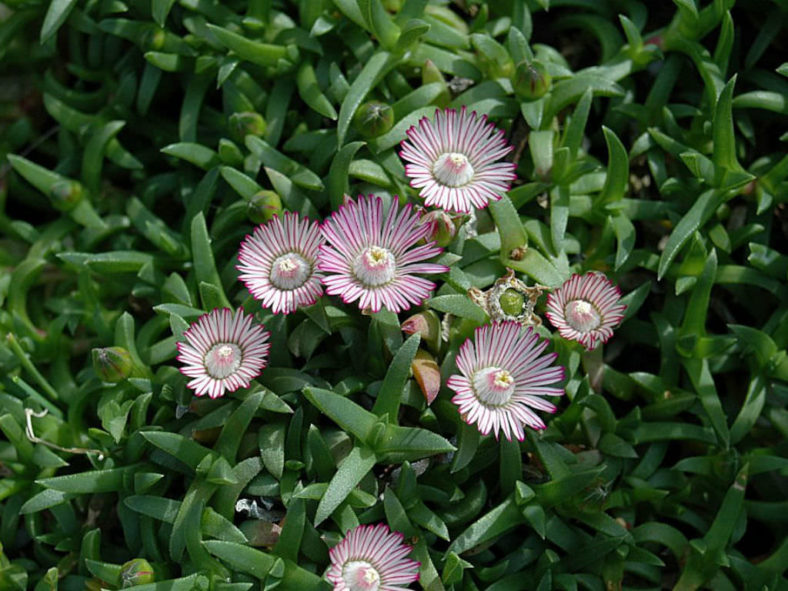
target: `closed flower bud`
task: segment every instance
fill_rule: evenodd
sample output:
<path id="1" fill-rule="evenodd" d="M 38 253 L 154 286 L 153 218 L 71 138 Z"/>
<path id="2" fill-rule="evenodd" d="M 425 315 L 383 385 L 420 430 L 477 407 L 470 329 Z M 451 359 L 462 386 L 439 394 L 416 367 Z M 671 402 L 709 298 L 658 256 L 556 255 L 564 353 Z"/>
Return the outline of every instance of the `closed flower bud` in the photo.
<path id="1" fill-rule="evenodd" d="M 540 98 L 546 94 L 551 86 L 551 77 L 542 63 L 535 61 L 533 62 L 521 62 L 516 69 L 513 80 L 513 89 L 518 98 L 522 100 L 534 100 Z"/>
<path id="2" fill-rule="evenodd" d="M 423 350 L 419 349 L 416 354 L 414 359 L 411 364 L 411 368 L 418 385 L 426 399 L 428 406 L 432 403 L 439 393 L 441 384 L 440 370 L 435 360 L 430 354 Z"/>
<path id="3" fill-rule="evenodd" d="M 55 183 L 52 187 L 49 195 L 52 203 L 55 208 L 62 211 L 70 211 L 81 201 L 84 195 L 84 189 L 80 182 L 70 180 L 63 180 Z"/>
<path id="4" fill-rule="evenodd" d="M 438 246 L 445 247 L 449 245 L 455 237 L 457 230 L 452 218 L 449 214 L 442 210 L 434 210 L 423 215 L 421 219 L 422 223 L 430 224 L 431 228 L 431 232 L 427 239 L 429 241 L 435 241 Z"/>
<path id="5" fill-rule="evenodd" d="M 403 322 L 400 329 L 407 334 L 411 335 L 416 333 L 420 334 L 422 340 L 434 353 L 439 351 L 441 339 L 441 323 L 436 313 L 430 309 L 413 315 Z"/>
<path id="6" fill-rule="evenodd" d="M 126 588 L 138 585 L 153 583 L 155 579 L 153 568 L 146 559 L 137 558 L 123 564 L 121 568 L 121 588 Z"/>
<path id="7" fill-rule="evenodd" d="M 499 299 L 500 306 L 504 313 L 510 316 L 517 316 L 521 314 L 525 303 L 524 295 L 513 289 L 506 289 Z"/>
<path id="8" fill-rule="evenodd" d="M 283 209 L 280 196 L 275 191 L 263 190 L 253 196 L 248 205 L 248 209 L 247 213 L 250 220 L 255 223 L 260 224 L 264 223 L 272 219 L 274 215 L 281 214 Z"/>
<path id="9" fill-rule="evenodd" d="M 133 361 L 129 352 L 125 349 L 121 347 L 109 347 L 107 348 L 96 348 L 92 350 L 92 359 L 94 371 L 101 380 L 105 382 L 114 383 L 120 382 L 130 376 L 134 368 Z"/>
<path id="10" fill-rule="evenodd" d="M 166 36 L 164 30 L 157 28 L 153 28 L 144 33 L 141 44 L 144 51 L 157 51 L 162 49 L 166 40 Z"/>
<path id="11" fill-rule="evenodd" d="M 378 101 L 368 101 L 359 107 L 354 117 L 354 125 L 358 132 L 364 136 L 369 138 L 378 136 L 383 134 L 390 130 L 394 122 L 394 116 L 392 108 L 388 104 Z"/>
<path id="12" fill-rule="evenodd" d="M 229 126 L 231 132 L 238 141 L 243 141 L 247 135 L 262 136 L 265 132 L 267 128 L 266 120 L 258 113 L 249 111 L 232 114 L 229 118 Z"/>

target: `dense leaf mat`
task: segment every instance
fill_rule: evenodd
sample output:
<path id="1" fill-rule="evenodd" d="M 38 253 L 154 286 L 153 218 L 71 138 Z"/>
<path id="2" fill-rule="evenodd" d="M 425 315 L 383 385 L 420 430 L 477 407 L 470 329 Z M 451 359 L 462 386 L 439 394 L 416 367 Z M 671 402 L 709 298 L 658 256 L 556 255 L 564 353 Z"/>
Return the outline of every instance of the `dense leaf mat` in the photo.
<path id="1" fill-rule="evenodd" d="M 421 0 L 150 0 L 12 0 L 0 5 L 0 327 L 0 588 L 181 590 L 328 589 L 329 549 L 357 524 L 384 522 L 405 536 L 421 566 L 418 586 L 432 590 L 787 589 L 788 309 L 785 202 L 788 198 L 786 4 L 782 1 L 503 0 L 494 2 Z M 437 276 L 438 290 L 422 307 L 452 321 L 408 340 L 399 327 L 413 311 L 365 313 L 333 296 L 286 316 L 262 309 L 236 277 L 238 245 L 274 207 L 322 221 L 350 195 L 373 194 L 421 203 L 397 153 L 408 129 L 440 108 L 466 105 L 505 131 L 518 177 L 510 192 L 458 232 L 440 259 L 451 271 Z M 488 318 L 466 294 L 468 288 L 488 289 L 509 267 L 528 283 L 556 288 L 574 272 L 602 271 L 622 288 L 627 316 L 610 341 L 591 355 L 544 324 L 539 330 L 567 371 L 559 411 L 521 442 L 484 436 L 460 418 L 447 385 L 459 346 Z M 184 330 L 206 311 L 241 306 L 272 333 L 268 366 L 250 386 L 214 400 L 194 397 L 175 359 Z"/>

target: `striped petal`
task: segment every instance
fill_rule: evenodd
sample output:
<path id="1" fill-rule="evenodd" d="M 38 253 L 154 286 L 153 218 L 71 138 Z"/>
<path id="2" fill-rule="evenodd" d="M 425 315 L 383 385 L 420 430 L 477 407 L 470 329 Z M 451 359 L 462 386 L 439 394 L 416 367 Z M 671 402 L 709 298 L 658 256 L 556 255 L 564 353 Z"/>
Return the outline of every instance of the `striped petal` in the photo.
<path id="1" fill-rule="evenodd" d="M 267 363 L 267 355 L 270 348 L 268 341 L 270 335 L 262 325 L 254 324 L 252 316 L 248 316 L 240 309 L 234 312 L 227 308 L 214 310 L 202 316 L 184 332 L 185 342 L 175 343 L 179 353 L 176 359 L 183 364 L 179 371 L 192 379 L 186 384 L 198 396 L 208 395 L 212 398 L 223 396 L 225 392 L 232 392 L 243 387 L 249 387 L 251 380 L 258 376 Z"/>
<path id="2" fill-rule="evenodd" d="M 274 216 L 268 223 L 256 227 L 252 235 L 247 235 L 240 247 L 237 269 L 241 272 L 239 278 L 255 299 L 260 300 L 263 308 L 270 308 L 274 314 L 287 314 L 305 306 L 313 305 L 323 292 L 320 280 L 323 276 L 317 270 L 318 249 L 323 240 L 320 234 L 318 223 L 305 219 L 300 219 L 298 213 L 286 212 L 283 217 Z"/>
<path id="3" fill-rule="evenodd" d="M 604 274 L 597 272 L 590 272 L 583 275 L 575 274 L 559 288 L 548 295 L 546 316 L 563 338 L 579 342 L 589 351 L 594 349 L 598 344 L 606 342 L 613 334 L 613 330 L 623 319 L 626 306 L 619 303 L 621 292 Z"/>
<path id="4" fill-rule="evenodd" d="M 458 407 L 461 416 L 469 424 L 475 424 L 482 434 L 494 433 L 496 439 L 501 432 L 505 438 L 522 440 L 525 435 L 523 426 L 544 430 L 545 424 L 533 409 L 554 413 L 556 408 L 551 402 L 544 400 L 542 396 L 561 396 L 564 389 L 551 386 L 564 379 L 564 368 L 553 364 L 558 354 L 542 354 L 549 342 L 540 338 L 531 328 L 524 331 L 519 323 L 507 321 L 485 325 L 475 330 L 474 340 L 469 339 L 460 347 L 456 360 L 461 375 L 451 375 L 446 385 L 456 393 L 452 400 Z"/>
<path id="5" fill-rule="evenodd" d="M 326 579 L 333 584 L 335 591 L 398 591 L 408 589 L 407 585 L 418 580 L 420 563 L 407 557 L 412 549 L 403 543 L 404 536 L 398 532 L 391 532 L 385 523 L 374 525 L 360 525 L 348 531 L 343 540 L 329 551 L 331 565 L 326 573 Z"/>
<path id="6" fill-rule="evenodd" d="M 358 201 L 349 200 L 320 227 L 327 244 L 319 245 L 318 268 L 324 275 L 322 281 L 328 295 L 339 295 L 345 303 L 358 302 L 359 307 L 376 312 L 385 307 L 395 313 L 420 304 L 430 296 L 436 284 L 417 276 L 447 272 L 449 268 L 438 264 L 423 262 L 440 254 L 443 250 L 432 242 L 425 245 L 415 246 L 432 232 L 431 225 L 421 223 L 421 216 L 408 204 L 400 209 L 395 201 L 385 213 L 382 198 L 372 195 L 359 197 Z"/>
<path id="7" fill-rule="evenodd" d="M 501 199 L 515 177 L 516 164 L 508 162 L 496 162 L 513 150 L 504 137 L 504 132 L 488 122 L 486 116 L 477 117 L 476 112 L 468 113 L 464 105 L 459 112 L 454 109 L 438 110 L 433 119 L 423 118 L 406 132 L 408 138 L 401 143 L 400 157 L 406 162 L 405 173 L 411 181 L 411 186 L 420 190 L 419 195 L 425 199 L 425 205 L 438 207 L 451 212 L 469 213 L 474 208 L 484 208 L 492 201 Z"/>

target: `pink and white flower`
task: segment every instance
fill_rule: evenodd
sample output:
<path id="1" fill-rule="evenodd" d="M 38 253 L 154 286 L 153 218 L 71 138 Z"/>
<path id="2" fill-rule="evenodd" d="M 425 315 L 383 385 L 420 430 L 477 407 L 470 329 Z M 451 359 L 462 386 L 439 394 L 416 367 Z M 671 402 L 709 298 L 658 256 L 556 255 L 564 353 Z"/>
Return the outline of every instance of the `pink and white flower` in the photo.
<path id="1" fill-rule="evenodd" d="M 195 395 L 200 396 L 207 394 L 212 398 L 220 397 L 227 391 L 232 392 L 242 387 L 249 387 L 251 380 L 258 376 L 267 363 L 267 355 L 270 348 L 268 341 L 270 334 L 262 325 L 253 323 L 253 317 L 245 314 L 240 308 L 234 313 L 229 309 L 215 309 L 202 316 L 184 332 L 185 342 L 175 343 L 179 353 L 176 359 L 185 365 L 179 370 L 185 375 L 193 379 L 186 385 L 195 391 Z"/>
<path id="2" fill-rule="evenodd" d="M 409 203 L 400 209 L 396 201 L 391 204 L 388 213 L 384 215 L 383 200 L 377 196 L 360 196 L 358 201 L 349 200 L 328 218 L 321 227 L 321 231 L 328 244 L 319 247 L 318 268 L 327 274 L 322 280 L 329 295 L 340 295 L 345 304 L 358 300 L 360 308 L 378 312 L 383 305 L 392 312 L 398 312 L 422 303 L 435 288 L 435 284 L 416 275 L 448 272 L 447 266 L 422 262 L 441 253 L 443 249 L 431 242 L 416 247 L 417 242 L 427 237 L 431 231 L 430 224 L 419 224 L 420 216 Z"/>
<path id="3" fill-rule="evenodd" d="M 410 178 L 412 187 L 420 189 L 420 196 L 424 198 L 426 206 L 436 206 L 449 211 L 468 213 L 474 208 L 486 208 L 490 200 L 499 200 L 510 187 L 510 181 L 516 178 L 515 174 L 516 164 L 508 162 L 496 162 L 514 149 L 504 138 L 504 132 L 488 122 L 486 116 L 478 117 L 475 111 L 468 114 L 464 105 L 459 113 L 453 109 L 436 111 L 434 119 L 422 118 L 417 129 L 415 125 L 406 132 L 409 138 L 401 143 L 400 157 L 408 163 L 405 167 L 406 176 Z"/>
<path id="4" fill-rule="evenodd" d="M 334 591 L 399 591 L 409 588 L 406 586 L 418 579 L 420 563 L 407 557 L 411 551 L 410 547 L 402 543 L 404 536 L 398 532 L 390 532 L 387 524 L 381 523 L 375 526 L 369 525 L 360 525 L 349 531 L 343 540 L 329 551 L 331 565 L 326 573 L 326 577 L 334 586 Z"/>
<path id="5" fill-rule="evenodd" d="M 604 343 L 612 336 L 613 330 L 623 319 L 626 306 L 619 303 L 621 292 L 604 274 L 597 272 L 590 272 L 583 275 L 575 274 L 559 288 L 548 295 L 546 316 L 562 337 L 579 342 L 589 351 L 594 349 L 599 342 Z"/>
<path id="6" fill-rule="evenodd" d="M 300 219 L 298 213 L 285 212 L 282 218 L 277 216 L 256 228 L 252 235 L 247 235 L 241 244 L 238 259 L 240 263 L 236 268 L 241 272 L 240 279 L 255 299 L 260 300 L 263 307 L 271 309 L 274 314 L 292 312 L 301 307 L 314 304 L 322 294 L 321 275 L 316 268 L 319 245 L 323 242 L 319 229 L 319 224 L 308 219 Z"/>
<path id="7" fill-rule="evenodd" d="M 457 393 L 451 401 L 458 406 L 462 418 L 469 424 L 476 424 L 480 432 L 485 435 L 492 431 L 496 438 L 501 431 L 509 441 L 513 436 L 520 440 L 524 439 L 523 425 L 536 429 L 545 429 L 545 423 L 532 409 L 555 412 L 557 407 L 541 397 L 563 395 L 563 388 L 550 386 L 564 379 L 564 367 L 553 366 L 557 353 L 541 355 L 550 342 L 540 338 L 532 327 L 524 331 L 519 323 L 506 321 L 486 325 L 475 329 L 475 343 L 470 338 L 461 346 L 456 359 L 457 366 L 462 375 L 451 375 L 446 384 Z"/>

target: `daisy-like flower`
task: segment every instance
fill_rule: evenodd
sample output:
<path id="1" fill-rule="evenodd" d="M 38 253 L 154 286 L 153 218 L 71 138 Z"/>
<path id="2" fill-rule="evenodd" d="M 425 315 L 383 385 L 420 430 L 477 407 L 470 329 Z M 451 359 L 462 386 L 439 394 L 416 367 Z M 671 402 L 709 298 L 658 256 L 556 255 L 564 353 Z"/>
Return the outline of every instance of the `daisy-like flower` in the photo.
<path id="1" fill-rule="evenodd" d="M 519 323 L 507 321 L 485 325 L 475 330 L 475 343 L 469 339 L 460 347 L 456 362 L 462 375 L 452 375 L 447 382 L 448 387 L 457 392 L 451 401 L 458 406 L 460 414 L 468 424 L 476 424 L 480 432 L 485 435 L 492 431 L 497 438 L 500 431 L 510 441 L 514 435 L 519 441 L 524 439 L 523 425 L 538 429 L 545 429 L 545 423 L 532 409 L 555 412 L 557 408 L 542 396 L 563 396 L 563 388 L 549 386 L 564 379 L 564 367 L 551 365 L 557 357 L 556 353 L 541 355 L 550 342 L 539 338 L 531 327 L 524 331 Z"/>
<path id="2" fill-rule="evenodd" d="M 285 212 L 282 218 L 276 217 L 254 229 L 253 235 L 247 235 L 241 244 L 238 259 L 240 263 L 236 268 L 242 273 L 239 277 L 255 299 L 261 300 L 263 308 L 270 308 L 274 314 L 294 312 L 299 307 L 311 305 L 322 295 L 321 275 L 316 268 L 319 245 L 323 242 L 319 229 L 319 224 L 306 219 L 300 219 L 298 213 Z"/>
<path id="3" fill-rule="evenodd" d="M 467 113 L 463 106 L 459 113 L 455 109 L 438 110 L 433 120 L 422 118 L 417 129 L 415 125 L 406 132 L 409 138 L 401 143 L 400 157 L 409 163 L 405 167 L 406 176 L 410 178 L 412 187 L 420 189 L 420 196 L 424 198 L 426 206 L 436 206 L 446 210 L 464 213 L 470 212 L 474 208 L 485 208 L 491 200 L 499 200 L 510 187 L 510 181 L 516 178 L 515 172 L 516 164 L 508 162 L 495 162 L 513 150 L 504 137 L 504 132 L 488 122 L 486 116 L 477 117 L 476 112 Z"/>
<path id="4" fill-rule="evenodd" d="M 431 225 L 418 223 L 420 216 L 409 204 L 400 209 L 395 201 L 384 216 L 382 198 L 371 195 L 359 197 L 358 201 L 349 200 L 321 226 L 321 232 L 329 244 L 320 246 L 317 268 L 328 274 L 322 280 L 329 295 L 340 295 L 346 304 L 359 300 L 359 307 L 377 312 L 383 306 L 395 313 L 407 309 L 424 301 L 435 287 L 435 283 L 414 275 L 448 272 L 447 266 L 421 262 L 441 253 L 443 249 L 431 242 L 420 246 L 414 246 L 431 233 Z"/>
<path id="5" fill-rule="evenodd" d="M 207 394 L 212 398 L 220 397 L 227 391 L 232 392 L 242 387 L 247 387 L 266 365 L 266 358 L 271 344 L 267 342 L 271 334 L 261 325 L 253 323 L 253 317 L 247 315 L 240 309 L 234 313 L 229 309 L 215 309 L 202 316 L 184 332 L 185 342 L 175 343 L 179 353 L 176 359 L 185 365 L 179 370 L 185 375 L 193 379 L 186 385 L 195 391 L 195 395 L 200 396 Z"/>
<path id="6" fill-rule="evenodd" d="M 375 526 L 369 525 L 361 525 L 349 530 L 341 542 L 331 549 L 329 553 L 331 564 L 325 576 L 334 586 L 334 591 L 398 591 L 406 589 L 408 584 L 418 580 L 420 563 L 408 558 L 411 548 L 402 543 L 404 536 L 398 532 L 390 532 L 387 524 L 381 523 Z"/>
<path id="7" fill-rule="evenodd" d="M 582 276 L 575 274 L 559 288 L 548 295 L 546 316 L 562 337 L 579 342 L 589 351 L 594 349 L 599 342 L 605 343 L 613 334 L 613 329 L 622 321 L 626 305 L 618 303 L 622 292 L 604 274 L 597 272 L 589 272 Z"/>

